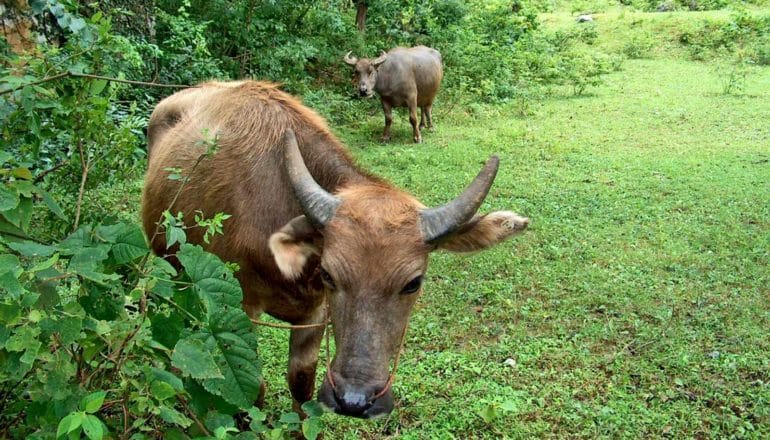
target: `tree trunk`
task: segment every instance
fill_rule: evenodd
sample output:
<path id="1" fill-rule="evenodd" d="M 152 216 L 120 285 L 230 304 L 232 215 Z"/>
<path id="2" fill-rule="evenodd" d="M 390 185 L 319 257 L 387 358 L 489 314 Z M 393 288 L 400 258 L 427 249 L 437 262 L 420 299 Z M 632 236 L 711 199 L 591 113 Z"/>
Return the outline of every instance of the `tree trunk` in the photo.
<path id="1" fill-rule="evenodd" d="M 368 1 L 364 0 L 360 0 L 357 2 L 357 6 L 356 23 L 357 27 L 360 32 L 365 32 L 366 20 L 366 16 L 368 8 Z"/>

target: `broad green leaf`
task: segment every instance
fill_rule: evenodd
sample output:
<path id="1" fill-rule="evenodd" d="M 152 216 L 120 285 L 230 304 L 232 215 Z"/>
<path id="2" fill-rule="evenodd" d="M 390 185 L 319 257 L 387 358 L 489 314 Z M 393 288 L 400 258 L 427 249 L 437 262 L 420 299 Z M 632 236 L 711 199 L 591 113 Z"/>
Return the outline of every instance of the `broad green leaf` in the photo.
<path id="1" fill-rule="evenodd" d="M 80 408 L 87 413 L 92 414 L 97 412 L 101 407 L 104 401 L 106 395 L 106 391 L 99 391 L 90 394 L 86 396 L 81 400 L 80 404 Z"/>
<path id="2" fill-rule="evenodd" d="M 17 178 L 27 180 L 32 180 L 33 178 L 31 171 L 28 168 L 24 167 L 19 167 L 12 170 L 12 175 Z"/>
<path id="3" fill-rule="evenodd" d="M 60 254 L 56 253 L 47 260 L 38 263 L 28 269 L 29 272 L 35 273 L 45 271 L 53 267 L 53 265 L 57 263 L 59 259 L 59 255 Z M 37 275 L 40 276 L 40 274 Z"/>
<path id="4" fill-rule="evenodd" d="M 94 95 L 97 95 L 102 92 L 107 84 L 107 80 L 95 80 L 91 81 L 90 93 Z M 85 23 L 83 21 L 83 27 L 85 27 Z M 73 32 L 77 32 L 75 30 L 71 28 Z"/>
<path id="5" fill-rule="evenodd" d="M 5 273 L 9 273 L 15 278 L 21 275 L 23 271 L 20 260 L 15 255 L 9 254 L 0 254 L 0 274 Z"/>
<path id="6" fill-rule="evenodd" d="M 242 293 L 240 286 L 230 270 L 214 255 L 206 252 L 200 247 L 187 244 L 181 246 L 177 256 L 194 284 L 194 289 L 205 308 L 208 330 L 200 332 L 200 336 L 213 356 L 224 378 L 202 380 L 202 385 L 210 392 L 221 396 L 227 401 L 243 409 L 250 408 L 260 391 L 260 367 L 257 353 L 257 342 L 252 323 L 241 307 Z"/>
<path id="7" fill-rule="evenodd" d="M 149 252 L 143 233 L 137 225 L 128 225 L 116 239 L 114 244 L 111 250 L 113 258 L 115 264 L 124 264 L 143 256 Z"/>
<path id="8" fill-rule="evenodd" d="M 225 379 L 211 353 L 200 339 L 185 338 L 178 341 L 174 349 L 172 356 L 172 365 L 173 365 L 187 375 L 196 379 Z"/>
<path id="9" fill-rule="evenodd" d="M 96 416 L 89 414 L 84 418 L 82 425 L 83 430 L 87 437 L 91 440 L 100 440 L 103 438 L 105 429 L 103 423 Z"/>
<path id="10" fill-rule="evenodd" d="M 24 294 L 25 290 L 17 278 L 10 272 L 7 272 L 0 275 L 0 292 L 4 291 L 9 293 L 12 298 L 17 299 L 21 297 Z"/>
<path id="11" fill-rule="evenodd" d="M 56 251 L 55 247 L 45 245 L 29 241 L 21 241 L 23 242 L 9 243 L 8 246 L 22 255 L 28 257 L 47 257 L 52 255 Z"/>
<path id="12" fill-rule="evenodd" d="M 154 398 L 156 398 L 159 402 L 175 396 L 176 392 L 173 387 L 169 384 L 163 381 L 155 380 L 150 385 L 150 392 Z"/>
<path id="13" fill-rule="evenodd" d="M 280 418 L 278 422 L 285 424 L 298 424 L 302 421 L 301 420 L 299 416 L 296 412 L 290 412 L 286 413 L 283 413 Z"/>
<path id="14" fill-rule="evenodd" d="M 496 419 L 498 415 L 497 408 L 493 404 L 489 404 L 485 406 L 485 407 L 478 411 L 478 413 L 485 423 L 489 423 Z"/>
<path id="15" fill-rule="evenodd" d="M 206 416 L 204 423 L 207 428 L 211 431 L 215 431 L 219 428 L 235 428 L 235 423 L 233 417 L 216 411 L 210 411 Z"/>
<path id="16" fill-rule="evenodd" d="M 42 198 L 43 203 L 47 206 L 49 210 L 62 220 L 67 221 L 68 219 L 59 205 L 47 191 L 41 190 L 38 186 L 37 192 Z"/>
<path id="17" fill-rule="evenodd" d="M 9 325 L 15 324 L 21 316 L 21 308 L 16 304 L 8 304 L 0 303 L 0 324 Z M 0 342 L 1 346 L 5 343 Z"/>
<path id="18" fill-rule="evenodd" d="M 0 212 L 4 212 L 16 208 L 19 202 L 19 195 L 15 188 L 10 187 L 7 185 L 0 185 Z"/>
<path id="19" fill-rule="evenodd" d="M 182 380 L 172 373 L 155 367 L 150 367 L 148 371 L 148 380 L 155 381 L 159 381 L 164 382 L 170 385 L 174 390 L 183 392 L 184 388 Z"/>
<path id="20" fill-rule="evenodd" d="M 310 417 L 316 417 L 320 416 L 325 412 L 323 407 L 317 400 L 311 400 L 306 402 L 301 405 L 301 409 Z"/>
<path id="21" fill-rule="evenodd" d="M 72 255 L 85 248 L 93 246 L 94 242 L 90 225 L 83 225 L 58 244 L 58 247 L 62 255 Z"/>
<path id="22" fill-rule="evenodd" d="M 315 440 L 322 431 L 323 429 L 323 425 L 320 419 L 316 417 L 309 417 L 303 421 L 302 426 L 302 432 L 306 439 L 311 440 Z"/>
<path id="23" fill-rule="evenodd" d="M 21 197 L 18 202 L 17 206 L 14 208 L 3 212 L 2 214 L 7 221 L 25 231 L 28 229 L 32 214 L 33 208 L 33 204 L 31 199 L 26 197 Z"/>
<path id="24" fill-rule="evenodd" d="M 0 150 L 0 165 L 3 165 L 13 158 L 13 155 L 4 150 Z M 16 76 L 5 76 L 7 77 L 0 78 L 0 82 L 7 82 L 19 80 L 20 78 Z"/>
<path id="25" fill-rule="evenodd" d="M 21 352 L 37 344 L 39 345 L 38 337 L 42 330 L 36 326 L 22 326 L 17 328 L 14 334 L 6 342 L 5 347 L 8 351 L 15 352 Z"/>
<path id="26" fill-rule="evenodd" d="M 172 408 L 165 406 L 159 406 L 160 413 L 160 417 L 168 423 L 174 424 L 186 428 L 192 424 L 192 420 L 191 420 L 183 414 Z"/>
<path id="27" fill-rule="evenodd" d="M 86 415 L 82 412 L 73 412 L 63 418 L 60 422 L 57 428 L 57 438 L 66 435 L 75 430 L 81 427 Z"/>

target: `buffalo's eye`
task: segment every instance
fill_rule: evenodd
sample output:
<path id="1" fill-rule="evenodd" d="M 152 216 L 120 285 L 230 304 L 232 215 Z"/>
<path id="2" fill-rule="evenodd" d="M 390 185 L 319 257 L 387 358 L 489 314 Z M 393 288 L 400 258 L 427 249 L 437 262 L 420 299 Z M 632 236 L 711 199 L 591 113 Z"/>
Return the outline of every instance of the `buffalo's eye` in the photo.
<path id="1" fill-rule="evenodd" d="M 423 279 L 422 275 L 413 279 L 408 283 L 404 287 L 401 292 L 403 294 L 412 294 L 416 292 L 420 289 Z"/>
<path id="2" fill-rule="evenodd" d="M 320 267 L 319 270 L 322 281 L 331 289 L 335 289 L 336 287 L 333 279 L 331 276 L 324 268 Z"/>

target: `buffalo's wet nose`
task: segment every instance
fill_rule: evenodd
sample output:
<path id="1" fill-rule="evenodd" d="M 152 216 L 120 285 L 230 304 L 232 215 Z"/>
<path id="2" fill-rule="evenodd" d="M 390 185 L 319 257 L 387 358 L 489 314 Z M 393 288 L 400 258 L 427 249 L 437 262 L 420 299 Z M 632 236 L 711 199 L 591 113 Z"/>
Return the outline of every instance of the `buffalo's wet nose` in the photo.
<path id="1" fill-rule="evenodd" d="M 363 393 L 356 390 L 346 390 L 341 397 L 337 396 L 335 392 L 335 397 L 343 413 L 356 416 L 361 416 L 371 405 L 371 404 Z"/>
<path id="2" fill-rule="evenodd" d="M 388 415 L 394 408 L 393 394 L 390 389 L 383 390 L 384 383 L 380 383 L 365 385 L 353 385 L 340 376 L 335 376 L 336 386 L 332 386 L 328 376 L 324 380 L 318 392 L 318 399 L 320 403 L 336 413 L 349 416 L 364 418 L 370 418 Z"/>

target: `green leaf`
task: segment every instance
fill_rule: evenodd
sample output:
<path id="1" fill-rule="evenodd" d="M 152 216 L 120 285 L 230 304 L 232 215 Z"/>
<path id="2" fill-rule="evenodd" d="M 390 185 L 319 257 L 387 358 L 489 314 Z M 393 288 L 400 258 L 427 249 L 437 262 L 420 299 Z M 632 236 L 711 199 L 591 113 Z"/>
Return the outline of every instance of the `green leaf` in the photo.
<path id="1" fill-rule="evenodd" d="M 319 417 L 325 412 L 323 407 L 317 400 L 311 400 L 306 402 L 301 405 L 301 409 L 310 417 Z"/>
<path id="2" fill-rule="evenodd" d="M 81 427 L 83 422 L 86 417 L 85 413 L 81 412 L 73 412 L 63 418 L 60 422 L 57 428 L 57 438 L 61 437 L 68 434 Z"/>
<path id="3" fill-rule="evenodd" d="M 24 167 L 19 167 L 12 170 L 12 175 L 17 178 L 27 180 L 32 180 L 33 178 L 31 171 L 28 168 Z"/>
<path id="4" fill-rule="evenodd" d="M 235 423 L 233 417 L 216 411 L 210 411 L 206 416 L 204 423 L 207 428 L 211 431 L 215 431 L 219 428 L 235 428 Z"/>
<path id="5" fill-rule="evenodd" d="M 68 219 L 61 208 L 52 196 L 47 192 L 43 190 L 38 187 L 37 192 L 42 198 L 43 203 L 48 207 L 51 212 L 62 220 L 67 221 Z"/>
<path id="6" fill-rule="evenodd" d="M 133 261 L 147 254 L 149 249 L 145 241 L 144 235 L 141 229 L 136 225 L 126 225 L 123 231 L 117 237 L 111 251 L 114 263 L 119 265 Z"/>
<path id="7" fill-rule="evenodd" d="M 56 251 L 55 247 L 45 245 L 29 241 L 21 241 L 23 242 L 10 243 L 8 245 L 11 249 L 15 250 L 25 257 L 47 257 L 51 255 Z"/>
<path id="8" fill-rule="evenodd" d="M 99 391 L 90 394 L 86 396 L 81 400 L 80 404 L 80 408 L 87 413 L 92 414 L 97 412 L 101 407 L 104 401 L 106 395 L 106 391 Z"/>
<path id="9" fill-rule="evenodd" d="M 5 273 L 9 273 L 15 278 L 21 275 L 23 271 L 20 260 L 15 255 L 9 254 L 0 254 L 0 274 Z"/>
<path id="10" fill-rule="evenodd" d="M 59 255 L 60 254 L 56 253 L 48 259 L 44 261 L 38 263 L 28 269 L 29 272 L 34 273 L 46 271 L 53 267 L 53 265 L 57 263 L 59 259 Z M 54 271 L 58 276 L 58 272 L 54 270 Z M 39 273 L 38 276 L 42 276 Z"/>
<path id="11" fill-rule="evenodd" d="M 285 424 L 298 424 L 302 421 L 301 420 L 299 416 L 296 412 L 290 412 L 286 413 L 283 413 L 280 418 L 278 422 Z"/>
<path id="12" fill-rule="evenodd" d="M 159 402 L 175 396 L 176 392 L 173 387 L 169 384 L 165 382 L 159 381 L 153 381 L 150 385 L 150 392 L 154 398 L 156 398 Z"/>
<path id="13" fill-rule="evenodd" d="M 198 246 L 186 244 L 181 246 L 177 256 L 194 284 L 194 289 L 204 306 L 206 313 L 207 329 L 200 332 L 200 337 L 213 355 L 224 378 L 203 380 L 201 384 L 210 392 L 221 396 L 227 401 L 243 409 L 250 408 L 258 396 L 260 389 L 260 368 L 259 359 L 256 353 L 257 343 L 253 325 L 241 307 L 242 293 L 240 286 L 230 270 L 214 255 L 206 252 Z"/>
<path id="14" fill-rule="evenodd" d="M 211 352 L 208 351 L 203 341 L 191 338 L 180 339 L 175 346 L 172 356 L 172 365 L 179 369 L 185 374 L 196 379 L 225 379 L 213 357 Z"/>
<path id="15" fill-rule="evenodd" d="M 8 272 L 0 275 L 0 291 L 5 291 L 9 293 L 13 299 L 18 299 L 25 291 L 25 290 L 17 278 L 12 274 Z"/>
<path id="16" fill-rule="evenodd" d="M 180 426 L 184 428 L 188 427 L 192 424 L 192 420 L 187 417 L 181 413 L 174 409 L 166 406 L 159 406 L 160 413 L 160 417 L 168 423 L 174 424 Z"/>
<path id="17" fill-rule="evenodd" d="M 93 95 L 97 95 L 101 93 L 104 89 L 107 84 L 107 80 L 93 80 L 92 82 L 91 80 L 90 93 Z M 85 25 L 85 23 L 83 23 L 83 28 Z"/>
<path id="18" fill-rule="evenodd" d="M 267 416 L 259 408 L 253 407 L 247 410 L 249 416 L 251 420 L 249 426 L 252 431 L 259 433 L 264 432 L 267 428 L 263 422 L 266 420 Z"/>
<path id="19" fill-rule="evenodd" d="M 488 404 L 478 412 L 478 413 L 485 423 L 490 423 L 497 418 L 498 414 L 496 406 L 492 404 Z"/>
<path id="20" fill-rule="evenodd" d="M 82 424 L 83 430 L 87 437 L 91 440 L 101 440 L 104 435 L 105 428 L 103 424 L 98 417 L 89 414 L 85 418 Z"/>
<path id="21" fill-rule="evenodd" d="M 23 230 L 27 230 L 31 219 L 33 207 L 32 199 L 25 197 L 20 198 L 16 207 L 12 209 L 3 212 L 2 215 L 12 224 Z"/>
<path id="22" fill-rule="evenodd" d="M 316 417 L 310 417 L 303 421 L 302 426 L 302 432 L 306 439 L 311 440 L 315 440 L 322 431 L 323 427 L 322 421 Z"/>
<path id="23" fill-rule="evenodd" d="M 19 195 L 15 188 L 10 187 L 7 185 L 0 185 L 0 212 L 4 212 L 16 208 L 19 202 Z"/>
<path id="24" fill-rule="evenodd" d="M 174 390 L 182 392 L 184 388 L 182 380 L 172 373 L 155 367 L 150 367 L 148 376 L 148 380 L 155 381 L 160 381 L 169 384 Z"/>

